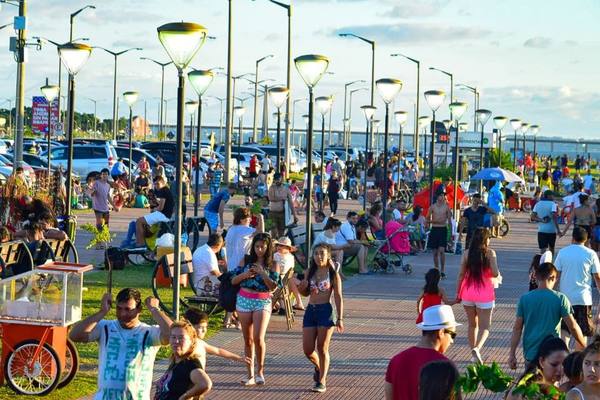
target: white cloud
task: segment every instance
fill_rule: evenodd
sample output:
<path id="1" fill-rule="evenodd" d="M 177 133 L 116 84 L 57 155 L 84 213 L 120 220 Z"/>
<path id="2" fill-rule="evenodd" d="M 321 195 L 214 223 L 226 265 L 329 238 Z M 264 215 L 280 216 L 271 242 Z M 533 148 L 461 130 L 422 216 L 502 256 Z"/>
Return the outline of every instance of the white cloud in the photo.
<path id="1" fill-rule="evenodd" d="M 546 37 L 536 36 L 538 37 L 533 37 L 526 40 L 523 44 L 524 47 L 542 49 L 550 47 L 553 43 L 552 39 Z"/>

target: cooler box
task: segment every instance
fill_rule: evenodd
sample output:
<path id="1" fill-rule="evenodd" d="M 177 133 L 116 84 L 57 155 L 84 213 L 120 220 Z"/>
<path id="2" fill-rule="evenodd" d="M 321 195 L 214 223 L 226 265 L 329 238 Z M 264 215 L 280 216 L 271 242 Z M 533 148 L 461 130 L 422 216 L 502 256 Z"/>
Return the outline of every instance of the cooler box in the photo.
<path id="1" fill-rule="evenodd" d="M 157 287 L 171 287 L 172 282 L 171 278 L 166 276 L 164 272 L 163 268 L 158 268 L 156 279 Z M 157 247 L 156 252 L 157 260 L 160 260 L 163 256 L 174 253 L 174 249 L 171 247 Z M 183 275 L 180 275 L 180 286 L 184 287 L 188 287 L 188 275 L 187 274 Z M 182 246 L 180 251 L 184 252 L 187 248 L 187 251 L 192 252 L 187 246 Z"/>

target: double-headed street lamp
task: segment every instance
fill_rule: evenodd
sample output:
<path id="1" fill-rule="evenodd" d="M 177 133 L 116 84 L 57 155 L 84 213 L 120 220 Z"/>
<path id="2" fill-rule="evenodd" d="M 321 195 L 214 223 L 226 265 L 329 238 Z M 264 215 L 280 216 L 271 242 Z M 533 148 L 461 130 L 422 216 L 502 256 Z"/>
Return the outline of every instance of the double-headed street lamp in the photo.
<path id="1" fill-rule="evenodd" d="M 399 126 L 399 139 L 398 143 L 399 153 L 397 162 L 398 176 L 398 183 L 400 179 L 401 164 L 401 160 L 403 152 L 403 128 L 406 124 L 408 120 L 408 112 L 404 111 L 397 111 L 394 113 L 395 119 Z"/>
<path id="2" fill-rule="evenodd" d="M 159 132 L 163 132 L 164 126 L 163 127 L 164 122 L 163 117 L 164 95 L 164 81 L 165 67 L 173 63 L 172 61 L 166 62 L 161 62 L 151 58 L 144 57 L 140 57 L 140 60 L 147 60 L 153 62 L 161 67 L 161 92 L 160 101 L 159 124 Z"/>
<path id="3" fill-rule="evenodd" d="M 194 178 L 194 217 L 198 216 L 200 190 L 199 186 L 200 166 L 200 149 L 202 120 L 202 110 L 203 102 L 202 97 L 209 87 L 214 78 L 214 73 L 210 70 L 195 70 L 188 73 L 188 78 L 191 84 L 198 96 L 198 113 L 197 117 L 196 150 L 196 172 Z M 222 121 L 222 104 L 224 99 L 217 99 L 221 102 L 220 121 Z"/>
<path id="4" fill-rule="evenodd" d="M 502 153 L 502 130 L 508 122 L 508 118 L 504 116 L 497 116 L 493 118 L 494 125 L 495 125 L 498 132 L 499 137 L 498 138 L 498 160 L 497 167 L 501 167 Z"/>
<path id="5" fill-rule="evenodd" d="M 369 165 L 368 166 L 369 146 L 369 131 L 373 131 L 373 126 L 372 124 L 375 113 L 377 109 L 375 106 L 369 105 L 364 105 L 360 107 L 365 117 L 366 122 L 365 139 L 364 164 L 363 168 L 364 170 L 363 195 L 363 211 L 366 211 L 367 193 L 367 172 Z"/>
<path id="6" fill-rule="evenodd" d="M 425 98 L 427 103 L 432 111 L 431 135 L 430 156 L 429 173 L 430 195 L 430 206 L 433 205 L 434 199 L 434 190 L 433 186 L 434 180 L 435 146 L 436 122 L 436 112 L 445 100 L 445 92 L 440 90 L 429 90 L 424 93 Z"/>
<path id="7" fill-rule="evenodd" d="M 175 320 L 179 318 L 179 297 L 180 287 L 179 283 L 181 256 L 181 236 L 183 217 L 182 211 L 183 193 L 183 183 L 181 178 L 183 171 L 184 110 L 185 94 L 185 84 L 184 71 L 190 63 L 203 44 L 206 38 L 207 30 L 199 24 L 183 22 L 165 24 L 157 28 L 158 38 L 177 69 L 178 73 L 177 108 L 177 123 L 176 170 L 175 223 L 173 291 L 173 312 Z"/>
<path id="8" fill-rule="evenodd" d="M 117 135 L 118 127 L 117 103 L 118 99 L 117 94 L 117 71 L 118 57 L 130 51 L 136 50 L 139 51 L 143 50 L 142 48 L 138 47 L 129 48 L 118 52 L 102 47 L 98 46 L 97 47 L 112 55 L 114 59 L 114 65 L 113 88 L 113 118 L 112 125 L 113 139 L 116 139 Z"/>
<path id="9" fill-rule="evenodd" d="M 60 88 L 56 85 L 50 85 L 46 77 L 46 84 L 40 88 L 46 100 L 48 106 L 47 123 L 47 144 L 48 148 L 47 151 L 48 167 L 47 174 L 48 190 L 50 190 L 51 174 L 51 124 L 52 104 L 59 94 Z"/>
<path id="10" fill-rule="evenodd" d="M 385 104 L 384 140 L 384 179 L 383 202 L 384 211 L 383 218 L 383 225 L 385 226 L 387 218 L 388 194 L 389 181 L 388 177 L 389 159 L 388 151 L 389 137 L 389 112 L 390 104 L 396 97 L 400 91 L 403 85 L 400 80 L 391 78 L 381 78 L 383 79 L 378 79 L 376 83 L 379 94 L 384 102 Z"/>
<path id="11" fill-rule="evenodd" d="M 316 98 L 315 101 L 317 108 L 321 114 L 322 118 L 321 137 L 321 150 L 320 154 L 321 160 L 320 170 L 319 174 L 321 178 L 321 185 L 322 189 L 321 192 L 324 193 L 324 169 L 325 159 L 324 154 L 325 132 L 325 117 L 330 110 L 333 103 L 333 99 L 332 96 L 322 96 Z M 323 196 L 321 196 L 320 204 L 319 206 L 321 211 L 323 208 Z"/>
<path id="12" fill-rule="evenodd" d="M 453 163 L 454 169 L 453 196 L 453 208 L 455 219 L 458 220 L 459 216 L 460 210 L 458 210 L 457 192 L 458 188 L 459 170 L 459 122 L 462 117 L 466 111 L 468 106 L 466 102 L 453 102 L 449 104 L 450 111 L 454 118 L 456 131 L 455 134 L 455 140 L 454 159 Z"/>
<path id="13" fill-rule="evenodd" d="M 521 128 L 522 122 L 520 119 L 511 119 L 510 122 L 511 126 L 514 131 L 514 135 L 513 154 L 513 169 L 516 173 L 517 167 L 517 152 L 518 146 L 517 135 L 517 131 Z"/>
<path id="14" fill-rule="evenodd" d="M 281 164 L 280 166 L 281 158 L 281 108 L 286 101 L 288 97 L 289 93 L 289 89 L 287 87 L 277 86 L 278 87 L 273 87 L 268 90 L 268 94 L 270 98 L 277 110 L 277 132 L 276 136 L 277 146 L 277 163 L 276 161 L 277 172 L 281 172 Z M 287 155 L 290 151 L 289 146 L 286 150 Z"/>
<path id="15" fill-rule="evenodd" d="M 413 145 L 415 156 L 415 161 L 418 166 L 419 154 L 419 135 L 418 118 L 420 111 L 420 61 L 415 59 L 399 53 L 389 55 L 392 57 L 401 57 L 406 59 L 416 64 L 417 68 L 416 85 L 416 100 L 415 119 L 414 130 Z"/>
<path id="16" fill-rule="evenodd" d="M 57 47 L 59 55 L 63 63 L 69 72 L 68 131 L 68 147 L 66 187 L 67 196 L 65 213 L 68 219 L 68 226 L 67 231 L 72 236 L 72 231 L 71 211 L 73 156 L 73 142 L 75 98 L 75 76 L 85 64 L 91 55 L 92 47 L 84 44 L 70 42 Z"/>
<path id="17" fill-rule="evenodd" d="M 132 118 L 133 116 L 132 111 L 133 105 L 138 101 L 139 93 L 135 91 L 128 91 L 123 93 L 123 97 L 125 101 L 129 108 L 129 188 L 133 188 L 133 147 L 132 143 L 133 137 L 133 122 Z"/>
<path id="18" fill-rule="evenodd" d="M 309 90 L 308 119 L 308 125 L 306 142 L 307 152 L 306 150 L 307 164 L 307 187 L 305 192 L 308 199 L 306 213 L 306 243 L 311 243 L 312 233 L 311 227 L 312 223 L 312 204 L 311 206 L 312 198 L 313 169 L 312 160 L 313 142 L 314 98 L 313 90 L 327 70 L 329 64 L 329 60 L 326 56 L 309 54 L 300 56 L 294 59 L 296 68 Z M 307 260 L 312 260 L 312 253 L 311 246 L 307 245 Z"/>

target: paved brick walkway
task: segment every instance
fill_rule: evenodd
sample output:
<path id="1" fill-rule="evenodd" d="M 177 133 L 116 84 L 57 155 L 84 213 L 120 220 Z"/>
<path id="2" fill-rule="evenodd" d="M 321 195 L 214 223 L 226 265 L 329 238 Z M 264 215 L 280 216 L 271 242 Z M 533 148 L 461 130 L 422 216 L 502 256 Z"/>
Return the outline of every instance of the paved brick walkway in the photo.
<path id="1" fill-rule="evenodd" d="M 342 335 L 334 334 L 331 346 L 331 367 L 327 393 L 323 394 L 311 394 L 312 368 L 303 355 L 301 340 L 301 312 L 292 331 L 287 331 L 283 317 L 273 316 L 267 336 L 266 386 L 245 389 L 237 382 L 246 375 L 244 366 L 215 357 L 209 358 L 207 370 L 214 383 L 214 389 L 207 399 L 301 399 L 317 397 L 325 399 L 383 399 L 383 379 L 388 361 L 392 356 L 417 342 L 420 332 L 415 326 L 416 310 L 415 302 L 423 283 L 423 274 L 432 264 L 431 253 L 407 258 L 415 272 L 408 276 L 401 272 L 392 275 L 356 276 L 345 282 L 345 318 L 346 332 Z M 499 361 L 505 369 L 516 301 L 527 288 L 527 272 L 531 258 L 537 248 L 534 224 L 528 223 L 525 214 L 510 214 L 511 231 L 506 239 L 493 240 L 492 247 L 497 251 L 500 269 L 505 281 L 497 291 L 497 301 L 490 338 L 481 352 L 485 361 Z M 470 351 L 467 342 L 465 325 L 458 328 L 459 335 L 447 354 L 462 370 L 470 361 Z M 210 339 L 210 343 L 241 354 L 243 347 L 241 333 L 235 330 L 224 330 Z M 448 294 L 455 293 L 459 256 L 447 255 L 448 279 L 442 283 Z M 466 398 L 479 399 L 501 399 L 483 390 Z M 462 306 L 453 306 L 458 321 L 467 324 Z M 159 376 L 165 363 L 158 363 L 154 374 Z M 564 237 L 556 244 L 559 248 L 569 243 Z M 115 227 L 123 223 L 116 214 Z M 348 209 L 351 204 L 342 204 L 343 208 Z"/>

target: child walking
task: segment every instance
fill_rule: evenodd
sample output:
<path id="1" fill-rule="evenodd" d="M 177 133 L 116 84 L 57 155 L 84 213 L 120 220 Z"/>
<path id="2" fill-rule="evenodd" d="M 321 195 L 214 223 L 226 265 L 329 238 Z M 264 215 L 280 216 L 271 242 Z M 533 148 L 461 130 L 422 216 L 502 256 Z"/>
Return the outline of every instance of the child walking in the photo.
<path id="1" fill-rule="evenodd" d="M 418 315 L 416 323 L 422 323 L 423 311 L 427 308 L 436 305 L 446 304 L 447 305 L 453 305 L 454 301 L 449 301 L 443 288 L 439 287 L 441 276 L 439 269 L 431 268 L 425 275 L 425 284 L 422 292 L 417 302 L 417 307 Z"/>

